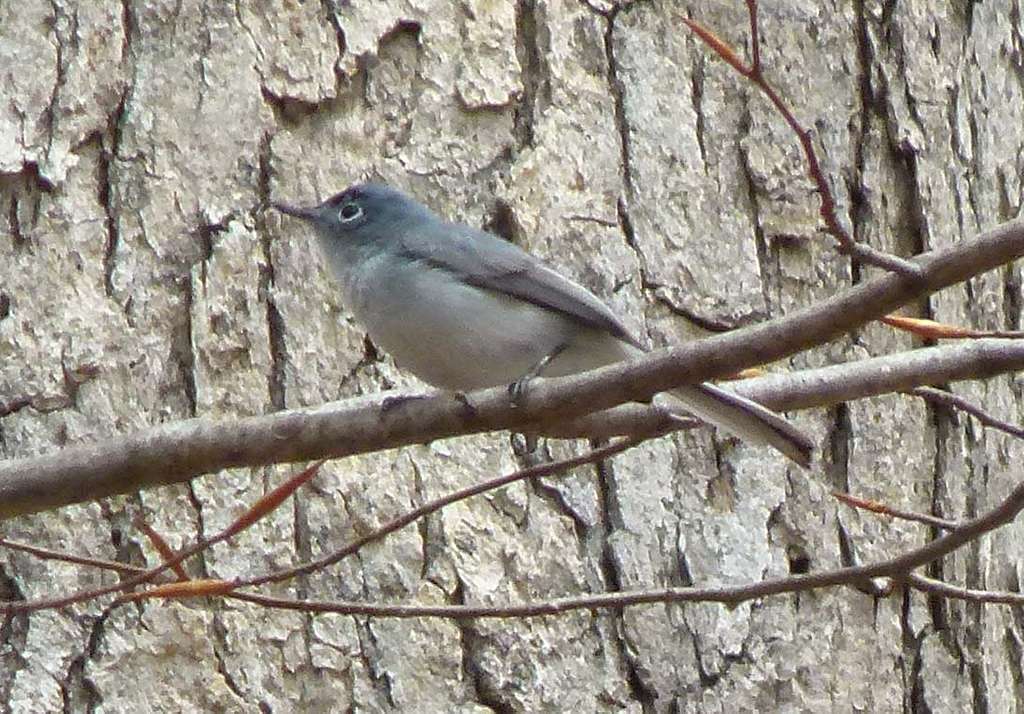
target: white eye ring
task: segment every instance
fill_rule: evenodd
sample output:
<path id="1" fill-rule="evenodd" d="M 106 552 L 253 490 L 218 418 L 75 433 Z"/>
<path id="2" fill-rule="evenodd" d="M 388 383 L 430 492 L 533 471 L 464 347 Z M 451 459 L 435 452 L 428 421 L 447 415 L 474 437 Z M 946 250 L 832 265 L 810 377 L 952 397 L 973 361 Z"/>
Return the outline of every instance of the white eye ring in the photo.
<path id="1" fill-rule="evenodd" d="M 359 204 L 352 202 L 348 202 L 341 207 L 338 213 L 339 220 L 343 223 L 347 223 L 357 219 L 363 215 L 363 211 Z"/>

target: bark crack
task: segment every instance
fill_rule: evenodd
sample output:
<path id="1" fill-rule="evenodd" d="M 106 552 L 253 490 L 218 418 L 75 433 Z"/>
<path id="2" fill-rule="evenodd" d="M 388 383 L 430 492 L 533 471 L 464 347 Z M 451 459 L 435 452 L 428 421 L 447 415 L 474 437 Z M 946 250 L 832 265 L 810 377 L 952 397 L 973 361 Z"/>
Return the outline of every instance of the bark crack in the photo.
<path id="1" fill-rule="evenodd" d="M 197 369 L 193 329 L 195 294 L 198 287 L 191 273 L 184 280 L 184 289 L 182 293 L 182 324 L 172 326 L 171 359 L 177 363 L 180 372 L 188 416 L 195 417 L 198 413 L 198 391 L 196 376 Z"/>
<path id="2" fill-rule="evenodd" d="M 1013 683 L 1013 691 L 1017 702 L 1024 701 L 1024 641 L 1021 634 L 1024 630 L 1024 609 L 1017 607 L 1008 609 L 1014 623 L 1005 627 L 1004 642 L 1007 654 L 1006 661 Z M 1020 575 L 1015 563 L 1009 566 L 1010 572 L 1006 589 L 1015 592 L 1020 592 Z"/>
<path id="3" fill-rule="evenodd" d="M 56 129 L 57 107 L 59 103 L 61 91 L 66 80 L 66 60 L 64 31 L 67 18 L 59 4 L 54 0 L 50 1 L 53 14 L 53 22 L 52 35 L 56 43 L 56 54 L 55 61 L 56 67 L 55 78 L 48 101 L 42 116 L 47 138 L 47 155 L 52 150 Z"/>
<path id="4" fill-rule="evenodd" d="M 98 201 L 103 210 L 105 218 L 106 238 L 102 262 L 104 291 L 108 298 L 115 299 L 117 290 L 114 281 L 117 259 L 117 253 L 121 240 L 118 216 L 118 208 L 115 204 L 114 178 L 112 174 L 121 144 L 123 124 L 126 118 L 126 108 L 130 90 L 127 86 L 122 93 L 116 108 L 109 117 L 106 135 L 109 139 L 109 148 L 105 137 L 102 141 L 98 161 Z"/>
<path id="5" fill-rule="evenodd" d="M 516 52 L 522 72 L 523 91 L 514 113 L 514 133 L 519 149 L 534 146 L 537 118 L 551 102 L 550 85 L 550 72 L 545 59 L 548 41 L 547 30 L 536 0 L 518 0 L 515 15 L 516 37 Z"/>
<path id="6" fill-rule="evenodd" d="M 709 172 L 707 150 L 705 142 L 706 126 L 706 116 L 703 106 L 704 85 L 706 61 L 703 53 L 699 53 L 694 56 L 691 71 L 691 102 L 695 117 L 695 135 L 706 176 Z"/>
<path id="7" fill-rule="evenodd" d="M 625 84 L 620 75 L 620 70 L 615 51 L 615 23 L 622 9 L 617 7 L 606 14 L 606 27 L 604 37 L 605 51 L 608 67 L 608 84 L 614 106 L 615 125 L 620 138 L 620 148 L 623 184 L 628 195 L 631 199 L 635 195 L 634 172 L 632 161 L 632 143 L 625 97 L 626 93 Z"/>
<path id="8" fill-rule="evenodd" d="M 856 43 L 856 64 L 859 110 L 859 125 L 851 133 L 853 156 L 853 171 L 846 181 L 850 204 L 848 215 L 851 225 L 851 234 L 855 241 L 861 242 L 867 239 L 867 229 L 871 216 L 871 207 L 865 185 L 868 138 L 873 128 L 873 118 L 879 113 L 879 98 L 876 94 L 872 82 L 872 67 L 875 60 L 871 44 L 864 0 L 854 0 L 854 28 Z M 850 265 L 852 285 L 861 282 L 860 264 L 853 260 Z"/>
<path id="9" fill-rule="evenodd" d="M 5 714 L 11 713 L 10 697 L 14 684 L 20 672 L 29 664 L 22 655 L 28 640 L 29 620 L 29 613 L 8 612 L 0 625 L 0 706 Z M 15 577 L 8 574 L 1 562 L 0 564 L 0 599 L 7 601 L 21 601 L 26 599 Z"/>
<path id="10" fill-rule="evenodd" d="M 97 617 L 92 620 L 83 652 L 72 659 L 63 677 L 58 681 L 63 701 L 63 711 L 67 714 L 74 712 L 95 712 L 103 702 L 102 695 L 86 674 L 86 667 L 89 661 L 95 658 L 104 637 L 107 620 L 113 606 L 107 608 Z"/>
<path id="11" fill-rule="evenodd" d="M 469 621 L 460 619 L 454 622 L 459 629 L 463 674 L 471 689 L 471 695 L 476 702 L 498 714 L 512 714 L 516 709 L 504 698 L 487 671 L 480 663 L 480 651 L 484 646 L 484 639 Z M 466 604 L 461 582 L 459 581 L 454 600 L 456 604 Z"/>
<path id="12" fill-rule="evenodd" d="M 200 47 L 195 60 L 196 74 L 198 80 L 196 114 L 201 114 L 205 101 L 207 90 L 211 89 L 206 72 L 207 60 L 212 50 L 213 44 L 212 32 L 210 28 L 209 5 L 206 1 L 200 5 L 200 18 L 199 25 L 202 29 L 200 36 Z"/>
<path id="13" fill-rule="evenodd" d="M 370 621 L 364 620 L 356 623 L 356 628 L 359 633 L 359 657 L 362 662 L 372 687 L 378 696 L 392 707 L 397 707 L 389 674 L 385 672 L 380 672 L 377 665 L 380 661 L 379 646 L 373 633 Z"/>
<path id="14" fill-rule="evenodd" d="M 848 405 L 844 404 L 838 404 L 833 411 L 833 424 L 829 437 L 830 457 L 828 467 L 830 471 L 832 488 L 841 493 L 849 493 L 850 487 L 849 479 L 850 467 L 850 450 L 854 435 L 854 430 Z"/>
<path id="15" fill-rule="evenodd" d="M 754 170 L 751 165 L 749 153 L 744 146 L 745 140 L 750 138 L 753 120 L 750 110 L 748 94 L 743 94 L 742 110 L 737 127 L 737 134 L 735 147 L 742 179 L 746 189 L 746 196 L 753 227 L 753 236 L 758 263 L 762 298 L 767 316 L 770 317 L 772 312 L 771 306 L 781 301 L 782 286 L 780 276 L 781 270 L 776 253 L 770 249 L 764 230 Z"/>
<path id="16" fill-rule="evenodd" d="M 263 258 L 259 273 L 259 293 L 263 298 L 265 305 L 271 364 L 267 377 L 268 393 L 273 411 L 285 410 L 287 404 L 286 383 L 286 372 L 289 359 L 284 318 L 274 299 L 275 271 L 270 235 L 266 220 L 266 212 L 270 205 L 272 186 L 272 148 L 273 134 L 267 132 L 261 139 L 258 158 L 259 172 L 257 188 L 258 204 L 253 218 L 259 235 Z"/>
<path id="17" fill-rule="evenodd" d="M 206 538 L 206 530 L 203 510 L 204 506 L 198 494 L 195 489 L 195 482 L 191 481 L 186 484 L 186 492 L 189 504 L 195 514 L 196 532 L 196 539 Z M 207 561 L 207 551 L 202 551 L 192 558 L 199 578 L 206 578 L 210 577 Z"/>
<path id="18" fill-rule="evenodd" d="M 335 92 L 337 96 L 341 95 L 346 79 L 341 69 L 341 61 L 347 52 L 347 40 L 336 11 L 336 4 L 335 0 L 322 0 L 322 7 L 325 14 L 334 31 L 338 52 L 337 58 L 334 64 L 335 82 Z"/>
<path id="19" fill-rule="evenodd" d="M 600 528 L 601 550 L 597 560 L 608 592 L 619 592 L 623 590 L 622 574 L 619 568 L 614 546 L 610 538 L 614 531 L 626 528 L 619 501 L 614 465 L 606 460 L 594 465 L 599 503 L 598 511 L 602 515 L 595 527 Z M 624 681 L 633 700 L 641 705 L 645 713 L 656 711 L 657 689 L 645 681 L 643 664 L 636 657 L 636 650 L 629 638 L 623 611 L 617 610 L 603 615 L 616 625 L 607 633 L 616 650 L 623 669 Z"/>
<path id="20" fill-rule="evenodd" d="M 6 401 L 0 402 L 0 419 L 30 407 L 40 414 L 50 413 L 77 407 L 77 399 L 81 386 L 97 377 L 101 371 L 95 363 L 84 363 L 72 366 L 66 361 L 66 354 L 62 351 L 61 364 L 63 390 L 54 394 L 40 394 L 20 395 Z"/>
<path id="21" fill-rule="evenodd" d="M 250 702 L 249 698 L 231 673 L 227 662 L 225 653 L 229 650 L 227 642 L 227 629 L 223 622 L 219 612 L 214 612 L 212 620 L 212 628 L 213 640 L 211 646 L 216 664 L 216 670 L 229 690 L 242 702 Z"/>
<path id="22" fill-rule="evenodd" d="M 116 288 L 114 281 L 117 253 L 121 240 L 118 218 L 118 208 L 115 204 L 115 195 L 113 170 L 120 152 L 123 128 L 127 118 L 127 106 L 134 84 L 129 80 L 122 90 L 115 109 L 108 116 L 105 134 L 101 137 L 98 164 L 98 200 L 105 217 L 106 238 L 102 260 L 104 292 L 109 299 L 116 299 Z M 133 39 L 138 29 L 130 0 L 122 0 L 121 21 L 123 38 L 122 47 L 122 62 L 126 62 L 133 52 Z M 127 315 L 130 306 L 130 301 L 121 307 Z"/>
<path id="23" fill-rule="evenodd" d="M 910 714 L 928 714 L 930 710 L 926 703 L 925 692 L 925 679 L 923 675 L 923 665 L 922 648 L 926 630 L 916 634 L 913 629 L 911 612 L 912 600 L 911 592 L 904 590 L 900 615 L 901 651 L 899 662 L 903 677 L 904 711 Z"/>

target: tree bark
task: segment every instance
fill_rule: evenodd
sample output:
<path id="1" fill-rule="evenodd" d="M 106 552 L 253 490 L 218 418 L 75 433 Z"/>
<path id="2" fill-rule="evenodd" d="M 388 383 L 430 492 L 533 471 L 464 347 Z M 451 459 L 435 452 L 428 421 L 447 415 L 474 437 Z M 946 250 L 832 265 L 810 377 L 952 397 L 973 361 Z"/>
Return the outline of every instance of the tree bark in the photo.
<path id="1" fill-rule="evenodd" d="M 195 416 L 234 419 L 385 390 L 423 387 L 367 341 L 331 282 L 311 234 L 267 211 L 270 199 L 310 204 L 365 178 L 399 185 L 445 216 L 494 231 L 548 260 L 611 303 L 632 330 L 657 346 L 790 313 L 877 273 L 851 267 L 820 230 L 817 202 L 795 139 L 759 93 L 709 52 L 680 22 L 692 16 L 739 50 L 750 45 L 744 4 L 530 0 L 511 2 L 356 0 L 347 3 L 81 2 L 29 0 L 0 8 L 0 458 L 25 457 Z M 673 604 L 518 620 L 398 620 L 271 611 L 236 601 L 154 602 L 105 610 L 103 603 L 8 618 L 0 628 L 0 704 L 4 711 L 253 711 L 892 711 L 1012 711 L 1024 697 L 1024 631 L 1014 609 L 908 595 L 877 600 L 848 588 L 739 604 Z M 954 520 L 969 519 L 1004 497 L 1020 479 L 1024 443 L 908 395 L 891 395 L 791 417 L 820 444 L 820 463 L 803 473 L 775 455 L 703 429 L 660 439 L 566 478 L 542 479 L 450 507 L 332 569 L 272 591 L 294 597 L 436 604 L 497 604 L 647 587 L 731 585 L 886 558 L 935 537 L 923 527 L 853 511 L 830 498 L 833 489 Z M 904 256 L 955 243 L 1019 215 L 1024 191 L 1024 28 L 1019 7 L 997 2 L 931 8 L 919 3 L 787 3 L 761 8 L 762 57 L 767 75 L 813 133 L 844 222 L 857 239 Z M 551 440 L 532 453 L 504 434 L 485 434 L 334 461 L 296 500 L 190 567 L 196 577 L 233 578 L 308 560 L 433 497 L 542 459 L 581 451 L 584 443 Z M 0 535 L 139 565 L 159 557 L 132 520 L 138 513 L 176 547 L 221 528 L 294 469 L 258 467 L 2 522 Z M 1016 263 L 920 301 L 915 314 L 982 328 L 1020 330 L 1022 272 Z M 1014 524 L 932 566 L 927 574 L 972 589 L 1020 590 L 1024 538 Z M 96 585 L 114 576 L 0 550 L 0 598 L 34 598 Z M 874 324 L 776 367 L 814 367 L 912 348 L 912 338 Z M 1020 384 L 1006 376 L 952 389 L 1010 423 L 1024 416 Z"/>

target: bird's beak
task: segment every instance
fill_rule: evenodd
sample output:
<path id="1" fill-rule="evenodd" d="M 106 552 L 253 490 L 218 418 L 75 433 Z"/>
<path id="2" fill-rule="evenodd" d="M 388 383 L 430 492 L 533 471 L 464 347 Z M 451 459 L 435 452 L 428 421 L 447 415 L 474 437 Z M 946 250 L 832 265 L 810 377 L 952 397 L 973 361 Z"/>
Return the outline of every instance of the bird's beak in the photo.
<path id="1" fill-rule="evenodd" d="M 277 202 L 271 203 L 275 209 L 287 215 L 309 222 L 316 221 L 320 215 L 315 208 L 306 208 L 298 207 L 283 203 Z"/>

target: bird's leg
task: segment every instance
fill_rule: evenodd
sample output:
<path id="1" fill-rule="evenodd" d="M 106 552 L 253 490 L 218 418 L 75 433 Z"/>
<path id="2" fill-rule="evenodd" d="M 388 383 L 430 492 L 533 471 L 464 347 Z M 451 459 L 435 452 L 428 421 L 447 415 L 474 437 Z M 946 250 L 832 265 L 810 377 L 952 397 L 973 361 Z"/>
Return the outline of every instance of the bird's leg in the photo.
<path id="1" fill-rule="evenodd" d="M 530 381 L 540 376 L 543 371 L 550 363 L 554 359 L 565 350 L 567 345 L 561 344 L 554 349 L 535 363 L 527 372 L 508 387 L 509 394 L 513 405 L 520 405 L 525 398 L 527 388 Z"/>

